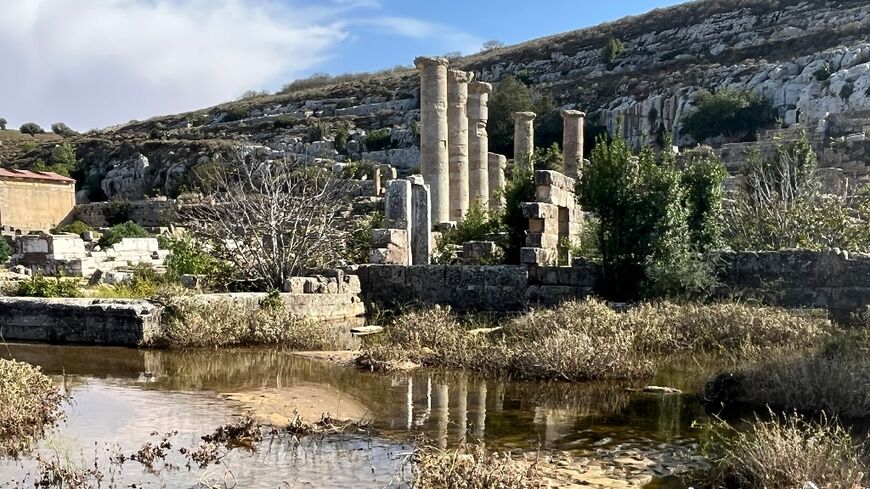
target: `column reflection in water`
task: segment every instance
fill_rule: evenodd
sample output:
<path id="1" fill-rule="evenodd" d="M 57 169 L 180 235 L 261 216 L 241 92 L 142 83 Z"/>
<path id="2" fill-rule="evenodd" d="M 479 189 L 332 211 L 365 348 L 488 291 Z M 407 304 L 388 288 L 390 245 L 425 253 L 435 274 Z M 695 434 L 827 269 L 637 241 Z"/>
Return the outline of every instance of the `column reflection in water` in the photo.
<path id="1" fill-rule="evenodd" d="M 478 385 L 477 400 L 476 420 L 474 424 L 474 437 L 481 441 L 484 439 L 486 419 L 486 411 L 487 389 L 486 383 L 482 380 L 480 380 Z"/>
<path id="2" fill-rule="evenodd" d="M 449 388 L 447 384 L 438 384 L 433 392 L 432 401 L 432 411 L 436 421 L 438 444 L 439 448 L 446 449 L 447 447 L 449 420 Z"/>
<path id="3" fill-rule="evenodd" d="M 413 408 L 414 410 L 413 401 L 413 377 L 409 375 L 407 382 L 407 397 L 406 401 L 407 411 L 407 430 L 411 430 L 413 423 Z"/>

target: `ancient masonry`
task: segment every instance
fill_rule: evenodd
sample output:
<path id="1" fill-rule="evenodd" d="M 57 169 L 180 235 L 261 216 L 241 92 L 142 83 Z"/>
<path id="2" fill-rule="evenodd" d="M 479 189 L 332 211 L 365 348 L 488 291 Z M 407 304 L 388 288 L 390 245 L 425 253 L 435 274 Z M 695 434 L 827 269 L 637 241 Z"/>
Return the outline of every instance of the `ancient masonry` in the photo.
<path id="1" fill-rule="evenodd" d="M 534 153 L 534 121 L 537 115 L 532 112 L 517 112 L 513 114 L 514 124 L 514 160 L 528 166 Z"/>
<path id="2" fill-rule="evenodd" d="M 571 239 L 579 236 L 582 223 L 582 214 L 575 200 L 575 180 L 555 171 L 537 170 L 534 177 L 536 202 L 523 203 L 523 215 L 529 219 L 529 229 L 526 239 L 526 246 L 521 251 L 521 262 L 533 266 L 571 265 L 572 259 L 570 249 Z"/>
<path id="3" fill-rule="evenodd" d="M 473 204 L 485 209 L 504 210 L 505 203 L 501 191 L 506 183 L 507 157 L 489 152 L 487 129 L 489 95 L 493 89 L 490 84 L 473 80 L 473 73 L 449 69 L 447 59 L 435 57 L 419 57 L 414 62 L 420 74 L 421 118 L 420 122 L 421 174 L 402 180 L 393 179 L 381 184 L 383 177 L 379 171 L 374 177 L 377 195 L 382 185 L 385 189 L 385 228 L 375 230 L 370 262 L 377 264 L 419 265 L 430 263 L 433 246 L 433 228 L 449 227 L 463 220 Z M 528 247 L 523 250 L 524 263 L 537 265 L 565 263 L 570 264 L 571 258 L 567 251 L 559 252 L 560 246 L 579 236 L 580 214 L 574 199 L 574 183 L 583 161 L 583 133 L 585 113 L 577 111 L 564 111 L 564 171 L 568 176 L 555 172 L 536 172 L 537 202 L 527 204 L 524 211 L 530 220 Z M 519 112 L 512 114 L 515 125 L 515 160 L 530 166 L 534 150 L 534 112 Z M 469 246 L 470 255 L 486 255 L 489 244 L 480 243 Z"/>

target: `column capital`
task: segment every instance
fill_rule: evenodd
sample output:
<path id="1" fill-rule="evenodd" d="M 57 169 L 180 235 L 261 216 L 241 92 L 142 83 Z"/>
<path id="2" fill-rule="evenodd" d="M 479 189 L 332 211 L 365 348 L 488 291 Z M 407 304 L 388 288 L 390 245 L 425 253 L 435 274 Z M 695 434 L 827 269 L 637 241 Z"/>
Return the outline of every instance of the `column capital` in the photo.
<path id="1" fill-rule="evenodd" d="M 456 83 L 468 83 L 473 81 L 474 76 L 474 72 L 462 71 L 463 70 L 449 69 L 448 72 L 448 81 Z"/>
<path id="2" fill-rule="evenodd" d="M 488 83 L 478 81 L 474 81 L 469 83 L 468 89 L 470 94 L 488 94 L 492 92 L 492 85 Z"/>
<path id="3" fill-rule="evenodd" d="M 422 57 L 417 57 L 414 61 L 416 68 L 421 69 L 428 67 L 435 67 L 442 66 L 446 67 L 449 65 L 449 61 L 445 57 L 440 57 L 420 56 Z"/>
<path id="4" fill-rule="evenodd" d="M 533 112 L 514 112 L 512 115 L 514 121 L 519 122 L 523 121 L 527 122 L 532 121 L 538 116 Z"/>
<path id="5" fill-rule="evenodd" d="M 586 118 L 586 113 L 581 111 L 575 110 L 561 110 L 561 114 L 564 119 L 577 118 Z"/>

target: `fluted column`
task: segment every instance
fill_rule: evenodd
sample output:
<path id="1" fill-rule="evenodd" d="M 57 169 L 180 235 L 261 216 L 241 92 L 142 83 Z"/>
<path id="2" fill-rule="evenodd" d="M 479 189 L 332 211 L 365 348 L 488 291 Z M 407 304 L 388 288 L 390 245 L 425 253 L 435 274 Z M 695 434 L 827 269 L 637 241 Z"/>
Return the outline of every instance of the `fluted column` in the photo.
<path id="1" fill-rule="evenodd" d="M 514 160 L 519 165 L 529 165 L 534 152 L 534 121 L 537 115 L 532 112 L 517 112 L 513 113 L 514 127 Z"/>
<path id="2" fill-rule="evenodd" d="M 563 136 L 563 173 L 568 176 L 575 179 L 579 177 L 579 171 L 582 166 L 584 157 L 584 139 L 585 113 L 580 111 L 572 110 L 564 110 L 562 113 L 564 123 Z"/>
<path id="3" fill-rule="evenodd" d="M 468 86 L 469 152 L 469 196 L 472 203 L 476 201 L 484 208 L 488 208 L 489 200 L 488 147 L 488 136 L 486 128 L 488 120 L 488 97 L 492 90 L 492 86 L 488 83 L 480 82 L 471 82 Z"/>
<path id="4" fill-rule="evenodd" d="M 448 70 L 448 108 L 449 160 L 450 188 L 449 193 L 450 219 L 457 222 L 462 221 L 469 207 L 469 123 L 467 110 L 468 94 L 468 84 L 473 78 L 473 73 L 457 70 Z"/>
<path id="5" fill-rule="evenodd" d="M 488 153 L 489 197 L 489 208 L 494 211 L 502 211 L 505 205 L 505 198 L 502 191 L 506 183 L 506 179 L 505 172 L 507 164 L 507 160 L 506 156 L 494 153 Z"/>
<path id="6" fill-rule="evenodd" d="M 420 57 L 415 60 L 415 64 L 420 73 L 421 83 L 421 120 L 420 124 L 421 144 L 421 169 L 426 183 L 430 185 L 432 209 L 432 223 L 436 224 L 449 221 L 449 185 L 448 125 L 447 120 L 447 72 L 448 60 L 440 57 Z"/>

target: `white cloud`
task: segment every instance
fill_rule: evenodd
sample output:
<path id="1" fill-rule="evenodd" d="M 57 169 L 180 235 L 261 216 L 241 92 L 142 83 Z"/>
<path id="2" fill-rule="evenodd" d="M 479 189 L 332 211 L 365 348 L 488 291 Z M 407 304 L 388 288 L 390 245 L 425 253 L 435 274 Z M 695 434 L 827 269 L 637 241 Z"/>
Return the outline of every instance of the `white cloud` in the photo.
<path id="1" fill-rule="evenodd" d="M 9 120 L 10 128 L 32 120 L 45 126 L 60 120 L 81 131 L 153 116 L 202 108 L 235 98 L 248 89 L 272 89 L 316 69 L 318 65 L 334 56 L 342 42 L 359 35 L 357 28 L 379 35 L 397 36 L 424 41 L 434 54 L 457 50 L 468 52 L 478 49 L 483 41 L 447 26 L 409 18 L 384 16 L 377 0 L 0 0 L 0 116 Z"/>
<path id="2" fill-rule="evenodd" d="M 32 120 L 45 124 L 62 120 L 75 128 L 86 129 L 158 114 L 198 108 L 236 97 L 247 89 L 258 88 L 276 80 L 289 80 L 324 60 L 348 34 L 329 19 L 345 9 L 358 7 L 360 0 L 340 0 L 335 3 L 322 2 L 312 9 L 266 0 L 30 0 L 4 2 L 0 19 L 0 66 L 6 67 L 0 79 L 0 114 L 14 124 Z"/>

